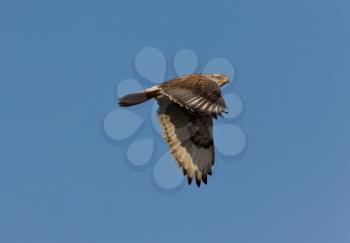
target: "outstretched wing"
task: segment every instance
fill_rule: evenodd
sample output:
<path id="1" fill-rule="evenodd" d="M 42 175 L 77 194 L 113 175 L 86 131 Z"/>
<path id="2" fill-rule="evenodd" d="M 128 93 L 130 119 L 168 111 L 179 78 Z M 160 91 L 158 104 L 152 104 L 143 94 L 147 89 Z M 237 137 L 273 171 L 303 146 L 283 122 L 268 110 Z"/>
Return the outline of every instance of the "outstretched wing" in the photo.
<path id="1" fill-rule="evenodd" d="M 168 81 L 164 83 L 159 86 L 160 92 L 179 105 L 193 111 L 213 115 L 220 114 L 226 110 L 226 105 L 219 86 L 216 82 L 202 75 L 198 74 L 193 74 L 179 77 Z"/>
<path id="2" fill-rule="evenodd" d="M 165 96 L 162 96 L 157 98 L 159 106 L 158 113 L 158 118 L 163 131 L 163 135 L 166 142 L 168 143 L 170 151 L 179 166 L 183 168 L 184 175 L 187 175 L 188 182 L 190 185 L 194 176 L 199 187 L 201 182 L 207 183 L 207 174 L 211 175 L 215 157 L 214 154 L 214 148 L 212 132 L 212 119 L 211 115 L 202 115 L 190 111 L 173 102 Z"/>

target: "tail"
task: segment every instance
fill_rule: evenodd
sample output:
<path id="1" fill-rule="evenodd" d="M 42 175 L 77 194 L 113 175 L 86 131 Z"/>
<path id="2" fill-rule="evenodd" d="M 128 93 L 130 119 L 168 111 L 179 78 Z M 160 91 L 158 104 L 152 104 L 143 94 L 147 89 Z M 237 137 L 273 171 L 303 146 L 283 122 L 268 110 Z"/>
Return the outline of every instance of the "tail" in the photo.
<path id="1" fill-rule="evenodd" d="M 157 86 L 155 86 L 141 92 L 135 93 L 130 94 L 119 98 L 119 105 L 122 107 L 126 107 L 131 106 L 142 103 L 148 100 L 157 96 L 158 91 Z"/>

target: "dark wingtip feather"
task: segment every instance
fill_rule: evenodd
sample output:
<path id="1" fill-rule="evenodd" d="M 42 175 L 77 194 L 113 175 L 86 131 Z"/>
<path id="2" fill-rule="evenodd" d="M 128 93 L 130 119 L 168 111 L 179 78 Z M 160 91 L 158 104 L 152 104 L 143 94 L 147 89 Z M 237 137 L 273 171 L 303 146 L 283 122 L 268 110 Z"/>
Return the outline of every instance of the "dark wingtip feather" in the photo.
<path id="1" fill-rule="evenodd" d="M 203 183 L 207 185 L 207 174 L 202 174 L 202 181 L 205 182 Z"/>
<path id="2" fill-rule="evenodd" d="M 188 185 L 191 185 L 192 181 L 192 177 L 188 176 L 187 179 Z"/>
<path id="3" fill-rule="evenodd" d="M 196 184 L 199 188 L 201 184 L 201 180 L 196 178 Z"/>

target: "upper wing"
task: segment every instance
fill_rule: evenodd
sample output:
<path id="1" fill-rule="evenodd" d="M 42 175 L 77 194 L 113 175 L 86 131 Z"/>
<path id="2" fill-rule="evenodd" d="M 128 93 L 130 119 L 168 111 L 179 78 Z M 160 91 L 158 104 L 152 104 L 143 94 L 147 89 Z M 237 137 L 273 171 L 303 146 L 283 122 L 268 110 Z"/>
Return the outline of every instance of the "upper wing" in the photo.
<path id="1" fill-rule="evenodd" d="M 159 106 L 158 113 L 158 118 L 163 131 L 163 135 L 166 142 L 168 143 L 170 151 L 180 167 L 182 167 L 184 175 L 187 175 L 189 185 L 195 176 L 197 185 L 200 186 L 201 180 L 206 184 L 207 182 L 207 174 L 211 175 L 215 157 L 214 154 L 214 148 L 212 132 L 212 117 L 209 115 L 202 116 L 197 113 L 194 113 L 184 108 L 173 102 L 166 97 L 162 96 L 157 98 Z"/>
<path id="2" fill-rule="evenodd" d="M 221 114 L 227 108 L 219 86 L 216 82 L 207 78 L 199 74 L 190 75 L 182 76 L 164 83 L 159 86 L 160 92 L 167 97 L 181 106 L 183 106 L 190 110 L 202 113 L 214 115 L 212 114 Z"/>

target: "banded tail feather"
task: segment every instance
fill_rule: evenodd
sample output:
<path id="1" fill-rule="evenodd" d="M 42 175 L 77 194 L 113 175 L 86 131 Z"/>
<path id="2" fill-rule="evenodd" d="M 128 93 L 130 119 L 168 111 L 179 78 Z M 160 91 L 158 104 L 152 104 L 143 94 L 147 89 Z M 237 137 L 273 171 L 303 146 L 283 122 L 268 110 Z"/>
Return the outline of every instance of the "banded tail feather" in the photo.
<path id="1" fill-rule="evenodd" d="M 136 105 L 144 102 L 157 96 L 158 94 L 158 87 L 156 86 L 154 86 L 141 92 L 133 93 L 119 98 L 119 105 L 122 107 L 126 107 Z"/>

